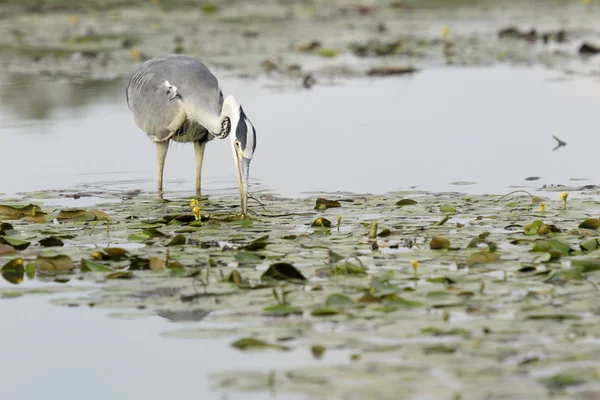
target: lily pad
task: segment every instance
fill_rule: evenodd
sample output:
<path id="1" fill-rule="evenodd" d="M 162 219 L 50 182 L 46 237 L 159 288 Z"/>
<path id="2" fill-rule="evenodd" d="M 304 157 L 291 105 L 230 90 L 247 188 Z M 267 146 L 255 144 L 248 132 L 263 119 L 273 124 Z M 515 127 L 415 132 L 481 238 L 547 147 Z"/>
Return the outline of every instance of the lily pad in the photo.
<path id="1" fill-rule="evenodd" d="M 444 236 L 433 236 L 429 244 L 431 249 L 434 250 L 440 250 L 449 249 L 450 247 L 450 240 L 448 239 Z"/>
<path id="2" fill-rule="evenodd" d="M 66 255 L 58 255 L 54 256 L 38 256 L 34 263 L 36 270 L 46 272 L 64 272 L 73 270 L 73 265 L 71 257 Z"/>
<path id="3" fill-rule="evenodd" d="M 25 269 L 23 260 L 20 258 L 16 258 L 4 264 L 0 270 L 3 277 L 5 279 L 9 282 L 14 284 L 18 284 L 22 282 L 24 278 L 25 274 Z"/>
<path id="4" fill-rule="evenodd" d="M 341 205 L 339 201 L 324 199 L 326 198 L 317 198 L 316 202 L 315 209 L 320 210 L 325 210 L 325 209 L 341 207 Z"/>
<path id="5" fill-rule="evenodd" d="M 270 265 L 268 269 L 263 273 L 260 279 L 264 281 L 289 281 L 296 282 L 294 281 L 304 282 L 307 280 L 293 265 L 286 263 L 276 263 L 271 265 Z"/>
<path id="6" fill-rule="evenodd" d="M 261 350 L 272 349 L 285 351 L 290 350 L 288 347 L 280 345 L 270 344 L 266 342 L 257 339 L 251 338 L 243 338 L 238 340 L 231 344 L 231 346 L 239 350 L 246 351 L 257 350 Z"/>

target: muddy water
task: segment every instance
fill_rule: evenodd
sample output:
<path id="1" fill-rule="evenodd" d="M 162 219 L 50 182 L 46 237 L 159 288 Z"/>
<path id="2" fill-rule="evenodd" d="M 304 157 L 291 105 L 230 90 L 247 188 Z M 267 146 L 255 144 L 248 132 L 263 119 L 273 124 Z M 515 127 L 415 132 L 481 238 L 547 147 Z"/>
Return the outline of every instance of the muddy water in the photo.
<path id="1" fill-rule="evenodd" d="M 600 173 L 595 164 L 598 141 L 596 111 L 600 105 L 600 86 L 594 80 L 567 78 L 539 70 L 489 69 L 434 69 L 403 79 L 359 80 L 337 84 L 320 83 L 309 91 L 287 86 L 267 88 L 261 81 L 226 80 L 223 91 L 236 94 L 259 130 L 258 150 L 251 169 L 256 190 L 271 190 L 286 196 L 298 196 L 311 191 L 385 192 L 416 186 L 424 189 L 503 193 L 512 185 L 526 185 L 535 188 L 545 183 L 570 183 L 568 178 L 586 178 L 597 184 Z M 0 397 L 16 399 L 51 398 L 76 399 L 84 392 L 88 398 L 221 398 L 211 390 L 207 374 L 229 368 L 276 368 L 314 363 L 307 353 L 246 355 L 228 348 L 229 340 L 191 340 L 165 339 L 160 333 L 182 324 L 170 323 L 156 316 L 133 320 L 110 318 L 105 311 L 59 307 L 47 304 L 48 296 L 27 297 L 0 301 L 0 314 L 11 326 L 2 333 L 5 345 L 0 374 L 12 383 L 0 387 Z M 123 82 L 99 84 L 55 82 L 42 78 L 2 77 L 0 119 L 0 193 L 67 187 L 154 189 L 155 181 L 154 147 L 132 122 L 124 101 Z M 229 143 L 214 140 L 207 151 L 204 173 L 205 193 L 210 195 L 234 193 L 235 179 Z M 192 191 L 194 175 L 192 147 L 176 145 L 170 150 L 166 172 L 166 189 Z M 553 153 L 553 134 L 570 143 Z M 332 354 L 325 362 L 348 362 L 348 355 Z M 475 185 L 453 186 L 454 181 L 473 181 Z M 252 399 L 251 395 L 230 395 L 228 399 Z M 524 181 L 527 176 L 542 176 L 538 182 Z"/>
<path id="2" fill-rule="evenodd" d="M 423 189 L 502 193 L 511 185 L 528 185 L 531 189 L 546 184 L 573 184 L 569 178 L 587 178 L 596 183 L 600 173 L 595 164 L 595 151 L 600 137 L 597 133 L 596 111 L 600 105 L 600 84 L 590 78 L 571 78 L 538 69 L 510 69 L 504 67 L 489 69 L 429 69 L 412 77 L 330 83 L 322 82 L 309 91 L 286 85 L 274 88 L 261 81 L 222 78 L 224 91 L 237 96 L 258 129 L 258 148 L 250 171 L 256 189 L 269 189 L 285 196 L 298 196 L 311 191 L 341 191 L 381 193 L 416 186 Z M 44 78 L 25 78 L 3 77 L 1 86 L 0 143 L 3 167 L 0 171 L 1 193 L 85 185 L 102 188 L 134 188 L 154 190 L 156 180 L 154 147 L 133 122 L 125 103 L 123 82 L 97 84 L 54 82 Z M 234 193 L 235 179 L 233 162 L 228 141 L 215 140 L 208 146 L 203 174 L 204 194 Z M 194 159 L 191 145 L 174 144 L 169 152 L 165 174 L 167 191 L 191 191 L 194 186 Z M 554 153 L 553 134 L 569 143 Z M 450 184 L 457 181 L 469 181 L 477 184 L 459 187 Z M 529 175 L 543 178 L 534 182 L 524 181 Z"/>

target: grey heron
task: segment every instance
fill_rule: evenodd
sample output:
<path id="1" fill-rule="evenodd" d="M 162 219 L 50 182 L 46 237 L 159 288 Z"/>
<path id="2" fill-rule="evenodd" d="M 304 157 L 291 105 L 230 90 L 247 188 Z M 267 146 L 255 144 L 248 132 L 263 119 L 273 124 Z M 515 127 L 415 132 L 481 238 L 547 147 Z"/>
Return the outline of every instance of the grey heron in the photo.
<path id="1" fill-rule="evenodd" d="M 126 89 L 126 100 L 135 122 L 156 145 L 158 168 L 158 194 L 162 197 L 163 175 L 164 165 L 170 141 L 186 143 L 193 142 L 196 162 L 196 193 L 200 196 L 201 186 L 201 173 L 206 143 L 216 137 L 224 139 L 231 135 L 231 145 L 237 171 L 242 213 L 247 214 L 249 168 L 256 146 L 256 130 L 233 95 L 224 98 L 217 79 L 203 63 L 189 56 L 173 54 L 153 58 L 143 63 L 135 69 L 131 76 Z"/>

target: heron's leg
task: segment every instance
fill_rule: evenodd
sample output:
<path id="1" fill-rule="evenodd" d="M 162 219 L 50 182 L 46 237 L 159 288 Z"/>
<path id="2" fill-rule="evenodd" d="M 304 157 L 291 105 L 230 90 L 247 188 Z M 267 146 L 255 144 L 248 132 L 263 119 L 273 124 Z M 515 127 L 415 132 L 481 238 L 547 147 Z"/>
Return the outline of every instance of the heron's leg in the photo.
<path id="1" fill-rule="evenodd" d="M 159 197 L 163 198 L 162 197 L 163 179 L 163 174 L 165 162 L 166 157 L 169 145 L 169 141 L 162 142 L 157 142 L 156 145 L 157 154 L 158 170 L 158 187 Z"/>
<path id="2" fill-rule="evenodd" d="M 201 196 L 201 173 L 206 142 L 207 141 L 195 141 L 194 146 L 196 166 L 196 192 L 197 196 Z"/>

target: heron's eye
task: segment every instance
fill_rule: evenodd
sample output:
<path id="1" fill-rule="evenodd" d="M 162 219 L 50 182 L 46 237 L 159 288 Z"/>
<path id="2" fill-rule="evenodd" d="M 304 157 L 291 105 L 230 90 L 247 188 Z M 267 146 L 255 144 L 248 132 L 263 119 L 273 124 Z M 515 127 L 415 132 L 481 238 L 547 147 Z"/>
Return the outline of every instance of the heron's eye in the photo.
<path id="1" fill-rule="evenodd" d="M 240 142 L 238 141 L 236 141 L 235 144 L 237 147 L 240 147 Z"/>

